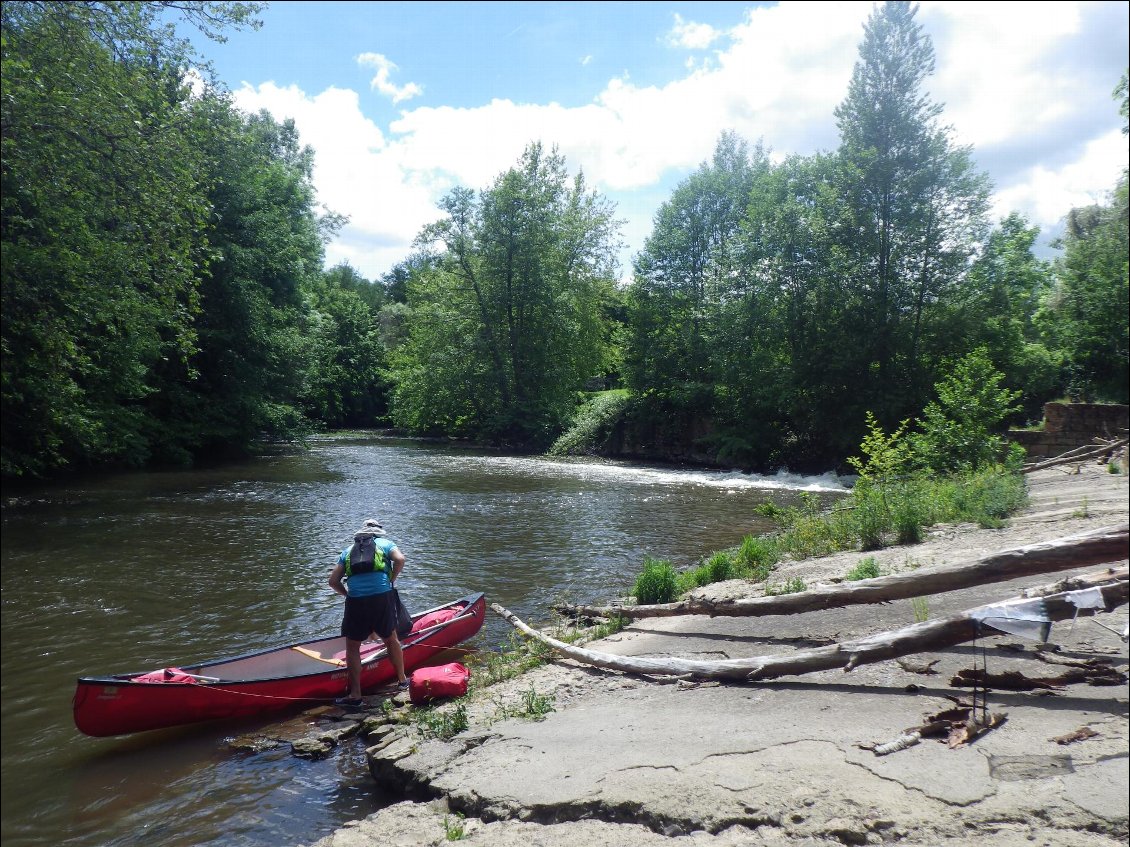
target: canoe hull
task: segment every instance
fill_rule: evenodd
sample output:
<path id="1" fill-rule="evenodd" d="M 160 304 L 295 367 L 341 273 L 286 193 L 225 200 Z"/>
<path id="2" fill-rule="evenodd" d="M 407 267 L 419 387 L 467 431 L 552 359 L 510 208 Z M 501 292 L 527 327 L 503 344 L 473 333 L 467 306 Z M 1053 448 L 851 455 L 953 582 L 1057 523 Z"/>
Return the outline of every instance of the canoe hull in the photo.
<path id="1" fill-rule="evenodd" d="M 345 639 L 333 636 L 229 658 L 164 671 L 170 681 L 156 681 L 163 671 L 79 678 L 73 701 L 74 724 L 84 734 L 97 737 L 113 736 L 215 720 L 243 718 L 326 703 L 347 693 L 348 683 L 344 661 Z M 485 596 L 477 594 L 415 616 L 416 620 L 449 608 L 459 609 L 455 617 L 402 639 L 407 673 L 478 633 L 485 617 Z M 379 642 L 363 650 L 362 689 L 367 692 L 396 681 L 395 670 Z"/>

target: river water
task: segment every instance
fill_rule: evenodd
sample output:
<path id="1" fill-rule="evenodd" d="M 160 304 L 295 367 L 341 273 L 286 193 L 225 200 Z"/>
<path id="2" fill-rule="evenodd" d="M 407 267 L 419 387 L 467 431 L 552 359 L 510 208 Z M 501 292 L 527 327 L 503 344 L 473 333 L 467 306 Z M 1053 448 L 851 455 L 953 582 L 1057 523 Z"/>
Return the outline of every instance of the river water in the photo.
<path id="1" fill-rule="evenodd" d="M 3 493 L 2 517 L 2 845 L 68 845 L 76 847 L 179 847 L 190 845 L 273 847 L 310 843 L 388 803 L 370 782 L 361 741 L 346 743 L 324 761 L 299 760 L 284 747 L 257 753 L 235 752 L 226 741 L 264 723 L 215 724 L 108 739 L 85 738 L 72 726 L 71 705 L 75 678 L 187 664 L 338 631 L 342 602 L 325 584 L 331 564 L 365 518 L 379 517 L 408 560 L 399 585 L 410 608 L 426 608 L 479 590 L 536 626 L 548 622 L 555 601 L 598 602 L 619 597 L 632 585 L 646 554 L 685 566 L 769 527 L 752 509 L 765 499 L 788 504 L 804 489 L 832 500 L 847 487 L 838 477 L 771 477 L 618 463 L 505 457 L 360 433 L 317 439 L 306 449 L 211 469 L 113 474 Z M 509 637 L 510 626 L 490 614 L 473 647 L 494 650 Z"/>

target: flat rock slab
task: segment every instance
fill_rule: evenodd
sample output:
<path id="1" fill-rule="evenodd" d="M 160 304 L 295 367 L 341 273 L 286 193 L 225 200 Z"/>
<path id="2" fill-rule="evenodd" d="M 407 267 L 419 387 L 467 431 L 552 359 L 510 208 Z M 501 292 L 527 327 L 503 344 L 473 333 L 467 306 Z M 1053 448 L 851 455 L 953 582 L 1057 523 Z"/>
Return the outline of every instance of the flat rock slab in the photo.
<path id="1" fill-rule="evenodd" d="M 894 661 L 755 684 L 703 683 L 633 676 L 557 661 L 490 689 L 487 700 L 465 702 L 471 729 L 448 741 L 424 740 L 409 730 L 383 739 L 369 751 L 372 774 L 383 787 L 409 787 L 438 801 L 399 803 L 318 842 L 318 847 L 379 847 L 450 843 L 560 847 L 599 845 L 781 845 L 880 844 L 998 847 L 1110 847 L 1127 844 L 1130 748 L 1128 687 L 1074 684 L 1049 691 L 992 691 L 987 710 L 1008 716 L 1002 724 L 956 750 L 934 737 L 884 757 L 870 750 L 959 702 L 972 703 L 973 691 L 950 684 L 957 671 L 977 668 L 1049 678 L 1065 671 L 1064 663 L 1104 657 L 1125 674 L 1128 648 L 1115 634 L 1083 618 L 1053 626 L 1054 650 L 1004 634 L 914 658 L 906 667 Z M 767 618 L 673 618 L 638 621 L 621 633 L 586 647 L 618 654 L 718 659 L 782 653 L 911 624 L 919 611 L 909 601 Z M 1126 479 L 1087 469 L 1076 475 L 1052 468 L 1035 476 L 1033 509 L 1004 529 L 938 528 L 924 544 L 874 552 L 884 573 L 966 559 L 1127 520 Z M 927 597 L 931 618 L 1013 596 L 1049 576 Z M 782 566 L 774 577 L 833 582 L 865 556 L 855 552 Z M 541 720 L 504 719 L 530 689 L 552 698 L 553 710 Z M 1102 621 L 1120 633 L 1127 620 L 1125 607 Z M 728 583 L 715 589 L 720 595 L 744 589 Z"/>

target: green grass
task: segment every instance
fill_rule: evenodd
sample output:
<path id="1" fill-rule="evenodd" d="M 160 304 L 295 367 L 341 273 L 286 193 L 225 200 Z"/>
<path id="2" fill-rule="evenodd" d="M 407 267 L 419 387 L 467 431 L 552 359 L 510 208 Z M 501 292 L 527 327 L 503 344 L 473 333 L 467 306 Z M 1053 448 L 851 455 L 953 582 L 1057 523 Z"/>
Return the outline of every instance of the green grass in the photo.
<path id="1" fill-rule="evenodd" d="M 808 589 L 806 584 L 801 578 L 791 578 L 782 584 L 776 585 L 766 585 L 765 591 L 768 596 L 777 596 L 804 592 Z"/>
<path id="2" fill-rule="evenodd" d="M 645 557 L 643 569 L 635 583 L 634 593 L 637 603 L 646 605 L 672 602 L 679 594 L 679 577 L 670 561 Z"/>
<path id="3" fill-rule="evenodd" d="M 447 740 L 467 729 L 469 725 L 466 707 L 463 703 L 459 703 L 452 709 L 441 709 L 437 707 L 431 707 L 413 710 L 412 719 L 422 735 L 426 738 L 435 738 L 443 740 Z"/>
<path id="4" fill-rule="evenodd" d="M 445 840 L 450 841 L 456 841 L 461 840 L 466 836 L 464 822 L 465 816 L 462 812 L 456 812 L 456 820 L 452 822 L 450 816 L 445 815 L 443 824 L 445 832 Z"/>
<path id="5" fill-rule="evenodd" d="M 598 451 L 618 421 L 622 418 L 630 400 L 629 391 L 622 389 L 614 389 L 596 393 L 579 407 L 570 428 L 550 447 L 549 454 L 558 456 L 591 454 Z"/>
<path id="6" fill-rule="evenodd" d="M 865 557 L 843 577 L 848 581 L 857 581 L 875 578 L 880 576 L 879 566 L 874 557 Z"/>
<path id="7" fill-rule="evenodd" d="M 997 466 L 956 476 L 914 475 L 888 483 L 869 481 L 860 485 L 828 509 L 822 510 L 817 496 L 802 492 L 797 505 L 759 504 L 753 511 L 778 523 L 776 533 L 745 537 L 737 547 L 711 553 L 696 567 L 680 572 L 669 561 L 645 557 L 644 567 L 635 584 L 634 595 L 638 604 L 670 603 L 694 588 L 729 579 L 743 579 L 765 583 L 778 563 L 786 557 L 798 560 L 852 550 L 871 551 L 897 544 L 913 544 L 924 540 L 926 528 L 937 524 L 973 522 L 984 528 L 998 527 L 1029 502 L 1025 478 L 1012 467 Z"/>
<path id="8" fill-rule="evenodd" d="M 916 597 L 911 600 L 915 621 L 919 623 L 926 622 L 929 618 L 929 613 L 928 602 L 925 597 Z"/>

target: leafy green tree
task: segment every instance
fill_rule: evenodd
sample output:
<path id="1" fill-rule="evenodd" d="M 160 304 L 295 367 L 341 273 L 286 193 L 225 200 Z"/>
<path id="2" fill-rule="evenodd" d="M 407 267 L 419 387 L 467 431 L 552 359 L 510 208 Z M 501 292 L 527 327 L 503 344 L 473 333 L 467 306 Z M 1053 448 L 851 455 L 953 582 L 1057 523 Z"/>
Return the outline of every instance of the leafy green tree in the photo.
<path id="1" fill-rule="evenodd" d="M 1028 226 L 1023 216 L 1013 213 L 1005 218 L 989 237 L 983 253 L 972 266 L 962 295 L 943 306 L 949 313 L 945 325 L 951 328 L 952 338 L 966 348 L 985 347 L 991 360 L 1002 370 L 1007 388 L 1021 391 L 1021 407 L 1028 418 L 1038 418 L 1046 401 L 1056 393 L 1060 378 L 1060 358 L 1045 344 L 1039 323 L 1040 308 L 1052 289 L 1053 280 L 1051 264 L 1036 257 L 1032 251 L 1040 230 Z"/>
<path id="2" fill-rule="evenodd" d="M 730 277 L 737 263 L 738 234 L 757 167 L 765 168 L 768 159 L 759 147 L 752 155 L 747 144 L 732 133 L 724 133 L 718 141 L 712 159 L 677 186 L 670 200 L 663 203 L 656 215 L 655 226 L 635 264 L 635 282 L 631 290 L 635 335 L 631 340 L 628 357 L 629 382 L 639 393 L 647 393 L 678 408 L 698 412 L 711 410 L 713 387 L 711 336 L 717 305 L 732 284 Z"/>
<path id="3" fill-rule="evenodd" d="M 569 181 L 563 157 L 535 143 L 527 147 L 517 166 L 504 173 L 478 197 L 466 187 L 453 190 L 441 204 L 448 217 L 424 229 L 417 242 L 435 251 L 424 268 L 408 279 L 409 335 L 395 353 L 396 383 L 394 418 L 413 431 L 471 435 L 494 442 L 525 446 L 547 446 L 575 408 L 575 398 L 586 378 L 606 371 L 608 358 L 603 342 L 600 308 L 613 281 L 617 223 L 606 200 L 588 191 L 581 175 Z"/>
<path id="4" fill-rule="evenodd" d="M 277 122 L 266 112 L 247 117 L 231 109 L 224 98 L 217 97 L 200 105 L 210 110 L 211 144 L 207 151 L 213 176 L 209 196 L 215 220 L 210 234 L 214 257 L 199 286 L 201 312 L 196 322 L 199 351 L 193 356 L 180 416 L 191 424 L 192 452 L 218 456 L 244 453 L 260 437 L 286 439 L 301 435 L 310 426 L 301 408 L 311 374 L 312 338 L 307 332 L 308 293 L 321 275 L 323 248 L 321 222 L 316 212 L 312 175 L 312 149 L 301 146 L 293 121 Z"/>
<path id="5" fill-rule="evenodd" d="M 1109 203 L 1071 210 L 1068 216 L 1066 232 L 1060 242 L 1065 254 L 1055 265 L 1056 287 L 1048 299 L 1043 325 L 1050 344 L 1060 349 L 1067 362 L 1067 393 L 1076 398 L 1127 403 L 1130 395 L 1130 368 L 1128 364 L 1128 336 L 1130 332 L 1130 304 L 1128 262 L 1130 258 L 1130 194 L 1127 169 L 1123 169 Z M 1125 73 L 1113 94 L 1120 102 L 1124 136 L 1128 132 L 1128 78 Z"/>
<path id="6" fill-rule="evenodd" d="M 867 337 L 868 378 L 860 388 L 881 420 L 897 420 L 919 406 L 930 383 L 930 363 L 922 361 L 930 333 L 944 335 L 945 327 L 931 325 L 933 306 L 952 292 L 986 233 L 989 184 L 973 167 L 969 150 L 951 145 L 948 128 L 938 125 L 942 108 L 922 92 L 925 82 L 934 71 L 934 48 L 914 19 L 918 6 L 907 2 L 887 2 L 878 6 L 864 27 L 864 38 L 846 97 L 835 112 L 842 139 L 839 153 L 842 170 L 840 188 L 846 203 L 837 238 L 849 262 L 857 324 Z"/>
<path id="7" fill-rule="evenodd" d="M 369 282 L 346 262 L 324 273 L 311 287 L 311 309 L 307 319 L 306 333 L 309 337 L 310 360 L 309 375 L 303 397 L 303 406 L 308 417 L 327 427 L 370 427 L 385 421 L 388 411 L 387 354 L 381 339 L 379 317 L 384 287 Z"/>
<path id="8" fill-rule="evenodd" d="M 3 5 L 0 122 L 2 129 L 2 339 L 3 444 L 0 468 L 5 475 L 44 474 L 64 466 L 146 462 L 154 454 L 163 426 L 152 414 L 152 399 L 163 390 L 166 363 L 185 363 L 195 350 L 196 279 L 208 256 L 203 233 L 209 212 L 203 175 L 206 171 L 184 72 L 191 62 L 189 46 L 156 20 L 166 5 L 151 3 L 8 2 Z M 247 25 L 257 5 L 187 2 L 176 7 L 214 35 L 225 27 Z"/>
<path id="9" fill-rule="evenodd" d="M 946 377 L 935 386 L 937 398 L 926 405 L 921 417 L 921 433 L 912 437 L 911 441 L 918 461 L 933 471 L 941 473 L 970 472 L 1004 460 L 1007 445 L 1000 432 L 1003 422 L 1018 409 L 1015 403 L 1021 393 L 1002 386 L 1004 375 L 995 368 L 985 348 L 978 348 L 955 362 Z"/>
<path id="10" fill-rule="evenodd" d="M 743 225 L 741 268 L 735 278 L 738 287 L 726 300 L 721 311 L 723 327 L 719 341 L 719 384 L 726 386 L 718 404 L 720 425 L 748 439 L 748 455 L 758 464 L 798 466 L 799 461 L 826 467 L 854 446 L 858 421 L 865 411 L 858 387 L 860 370 L 866 371 L 866 361 L 851 306 L 853 293 L 833 235 L 842 202 L 835 188 L 836 161 L 832 156 L 793 157 L 762 173 L 754 184 Z"/>

